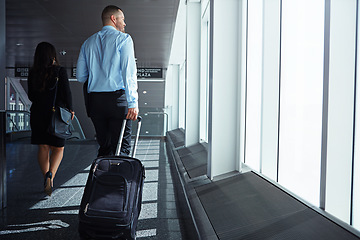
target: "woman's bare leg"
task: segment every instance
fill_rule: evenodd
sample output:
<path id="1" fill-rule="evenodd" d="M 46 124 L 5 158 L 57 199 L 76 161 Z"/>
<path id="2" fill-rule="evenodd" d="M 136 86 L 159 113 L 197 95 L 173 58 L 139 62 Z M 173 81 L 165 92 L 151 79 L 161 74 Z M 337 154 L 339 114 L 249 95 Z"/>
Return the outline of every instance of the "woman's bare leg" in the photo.
<path id="1" fill-rule="evenodd" d="M 57 172 L 59 166 L 61 162 L 63 157 L 64 147 L 52 147 L 51 145 L 50 163 L 49 170 L 52 174 L 52 179 L 54 179 Z"/>
<path id="2" fill-rule="evenodd" d="M 50 154 L 50 146 L 48 145 L 39 145 L 38 152 L 38 161 L 41 171 L 44 177 L 49 170 L 50 164 Z"/>
<path id="3" fill-rule="evenodd" d="M 38 162 L 44 177 L 45 177 L 44 190 L 49 196 L 51 196 L 53 184 L 53 180 L 60 164 L 62 160 L 63 156 L 64 147 L 55 147 L 47 145 L 39 145 L 38 154 Z M 46 175 L 49 171 L 51 173 L 46 178 Z"/>

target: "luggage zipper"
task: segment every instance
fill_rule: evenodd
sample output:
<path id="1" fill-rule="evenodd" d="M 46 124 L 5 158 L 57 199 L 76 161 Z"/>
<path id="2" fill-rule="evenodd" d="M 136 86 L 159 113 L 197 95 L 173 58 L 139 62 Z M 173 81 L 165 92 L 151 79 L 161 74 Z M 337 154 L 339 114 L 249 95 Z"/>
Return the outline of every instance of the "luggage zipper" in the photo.
<path id="1" fill-rule="evenodd" d="M 89 204 L 90 203 L 87 203 L 84 210 L 84 213 L 87 213 L 88 208 Z"/>

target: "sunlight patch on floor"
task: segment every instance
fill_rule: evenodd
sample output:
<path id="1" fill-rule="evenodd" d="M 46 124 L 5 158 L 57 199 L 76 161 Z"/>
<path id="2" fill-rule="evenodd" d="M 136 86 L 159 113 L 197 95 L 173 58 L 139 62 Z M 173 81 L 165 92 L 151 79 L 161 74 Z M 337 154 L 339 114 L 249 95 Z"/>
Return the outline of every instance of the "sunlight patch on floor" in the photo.
<path id="1" fill-rule="evenodd" d="M 47 221 L 35 223 L 23 224 L 9 225 L 8 228 L 10 229 L 6 230 L 0 231 L 0 235 L 5 235 L 22 233 L 31 232 L 41 231 L 53 229 L 57 229 L 66 228 L 70 226 L 70 225 L 60 220 L 50 220 L 52 221 Z"/>
<path id="2" fill-rule="evenodd" d="M 136 238 L 140 238 L 147 237 L 156 236 L 157 230 L 155 229 L 148 229 L 146 230 L 141 230 L 136 232 Z"/>
<path id="3" fill-rule="evenodd" d="M 30 210 L 51 209 L 48 215 L 78 215 L 80 205 L 88 175 L 91 165 L 82 171 L 53 191 L 52 196 L 46 196 L 30 208 Z M 142 206 L 139 220 L 146 219 L 156 219 L 158 216 L 158 211 L 159 159 L 159 150 L 158 146 L 149 145 L 148 150 L 144 144 L 140 147 L 138 152 L 146 169 L 146 176 L 143 188 Z M 0 231 L 0 235 L 14 234 L 66 228 L 71 225 L 60 220 L 51 220 L 42 222 L 25 224 L 9 225 L 6 230 Z M 136 234 L 138 238 L 156 236 L 157 232 L 157 229 L 146 229 L 144 230 L 139 230 Z"/>

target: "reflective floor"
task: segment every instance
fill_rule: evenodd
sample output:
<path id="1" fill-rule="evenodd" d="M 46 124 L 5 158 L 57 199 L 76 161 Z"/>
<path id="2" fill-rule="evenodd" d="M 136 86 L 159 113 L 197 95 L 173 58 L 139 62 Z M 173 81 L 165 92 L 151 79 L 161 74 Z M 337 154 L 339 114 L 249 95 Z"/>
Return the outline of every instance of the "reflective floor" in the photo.
<path id="1" fill-rule="evenodd" d="M 7 208 L 1 212 L 0 239 L 79 239 L 77 230 L 78 222 L 78 210 L 91 163 L 96 156 L 97 145 L 94 141 L 82 142 L 68 142 L 65 148 L 64 157 L 54 181 L 54 192 L 50 198 L 43 191 L 43 179 L 36 159 L 37 147 L 30 144 L 28 139 L 7 144 L 8 191 Z M 137 230 L 137 239 L 182 239 L 182 221 L 178 213 L 173 181 L 170 166 L 166 154 L 163 139 L 140 139 L 136 157 L 142 161 L 146 170 L 146 177 L 144 187 L 142 209 Z"/>

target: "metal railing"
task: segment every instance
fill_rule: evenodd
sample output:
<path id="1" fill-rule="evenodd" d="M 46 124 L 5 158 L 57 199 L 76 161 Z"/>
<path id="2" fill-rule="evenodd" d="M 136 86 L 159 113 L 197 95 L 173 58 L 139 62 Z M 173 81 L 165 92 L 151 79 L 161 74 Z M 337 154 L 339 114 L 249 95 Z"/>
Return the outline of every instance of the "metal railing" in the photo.
<path id="1" fill-rule="evenodd" d="M 152 115 L 165 116 L 165 118 L 162 124 L 164 124 L 165 121 L 165 128 L 162 129 L 164 129 L 162 135 L 163 136 L 165 136 L 167 131 L 168 131 L 168 114 L 165 112 L 148 112 L 144 113 L 144 116 Z"/>
<path id="2" fill-rule="evenodd" d="M 6 112 L 6 133 L 18 132 L 23 131 L 31 131 L 30 124 L 30 112 L 26 111 L 8 110 Z"/>
<path id="3" fill-rule="evenodd" d="M 140 108 L 140 114 L 142 117 L 142 125 L 140 133 L 141 138 L 142 137 L 162 137 L 166 136 L 166 133 L 168 129 L 168 114 L 164 112 L 164 108 L 146 108 L 142 107 L 144 108 Z M 133 127 L 133 135 L 135 135 L 135 127 Z"/>
<path id="4" fill-rule="evenodd" d="M 141 129 L 140 136 L 151 137 L 161 137 L 165 136 L 168 129 L 168 124 L 169 118 L 167 113 L 160 108 L 148 108 L 144 109 L 141 109 L 141 113 L 140 113 L 143 118 L 143 125 Z M 6 110 L 6 133 L 8 134 L 20 132 L 31 132 L 30 121 L 30 111 Z M 80 123 L 77 117 L 75 116 L 72 122 L 71 126 L 72 136 L 69 140 L 82 140 L 86 139 Z M 136 134 L 133 132 L 134 136 Z"/>

